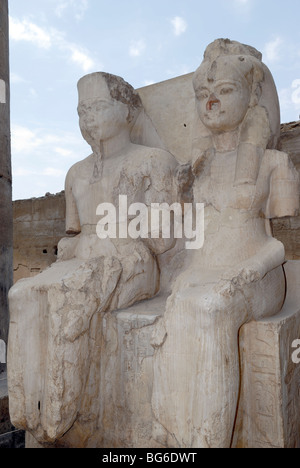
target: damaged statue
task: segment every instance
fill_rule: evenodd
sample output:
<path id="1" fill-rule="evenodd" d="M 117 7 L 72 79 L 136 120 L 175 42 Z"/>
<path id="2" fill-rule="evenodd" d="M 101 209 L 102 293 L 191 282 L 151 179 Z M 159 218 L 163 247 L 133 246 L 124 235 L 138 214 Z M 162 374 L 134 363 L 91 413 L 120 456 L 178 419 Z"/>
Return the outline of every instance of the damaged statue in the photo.
<path id="1" fill-rule="evenodd" d="M 85 404 L 90 404 L 96 393 L 93 377 L 93 364 L 99 361 L 101 354 L 101 327 L 103 314 L 122 308 L 128 307 L 136 302 L 153 297 L 160 288 L 160 273 L 156 257 L 173 247 L 173 239 L 162 240 L 121 238 L 115 239 L 99 239 L 96 234 L 97 216 L 97 206 L 102 203 L 111 203 L 118 207 L 119 195 L 127 195 L 129 205 L 136 202 L 147 205 L 173 201 L 173 172 L 178 162 L 165 150 L 135 144 L 131 140 L 131 131 L 143 107 L 138 93 L 120 77 L 98 72 L 83 77 L 78 83 L 79 99 L 78 112 L 82 135 L 94 151 L 90 156 L 74 165 L 67 174 L 65 187 L 66 203 L 66 232 L 75 236 L 61 240 L 59 245 L 57 262 L 36 277 L 19 281 L 11 290 L 9 296 L 11 322 L 8 352 L 9 374 L 10 413 L 13 423 L 18 427 L 28 431 L 42 444 L 52 443 L 61 438 L 73 426 Z"/>
<path id="2" fill-rule="evenodd" d="M 299 184 L 297 172 L 286 154 L 275 150 L 280 128 L 280 119 L 277 92 L 270 72 L 262 62 L 262 55 L 253 48 L 239 43 L 221 39 L 207 46 L 203 62 L 194 75 L 193 83 L 199 119 L 194 142 L 192 167 L 195 179 L 193 189 L 195 202 L 204 202 L 206 223 L 204 248 L 191 253 L 191 259 L 185 269 L 177 278 L 159 329 L 153 341 L 156 351 L 154 362 L 154 387 L 152 401 L 155 417 L 170 446 L 200 448 L 227 448 L 231 446 L 238 403 L 240 375 L 239 350 L 239 330 L 246 322 L 277 314 L 284 304 L 286 287 L 283 266 L 285 259 L 284 246 L 271 235 L 269 219 L 296 215 L 299 205 Z"/>

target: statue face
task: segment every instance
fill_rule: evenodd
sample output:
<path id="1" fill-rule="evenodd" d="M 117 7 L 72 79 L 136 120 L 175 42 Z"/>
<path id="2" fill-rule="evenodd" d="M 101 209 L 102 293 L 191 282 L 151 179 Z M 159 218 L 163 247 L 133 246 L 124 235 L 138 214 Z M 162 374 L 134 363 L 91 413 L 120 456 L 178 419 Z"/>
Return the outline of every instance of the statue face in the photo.
<path id="1" fill-rule="evenodd" d="M 222 57 L 215 61 L 213 65 L 205 63 L 200 67 L 196 73 L 194 82 L 197 110 L 200 118 L 204 125 L 211 131 L 216 133 L 232 131 L 236 129 L 242 122 L 247 112 L 249 106 L 251 95 L 251 88 L 248 82 L 237 69 L 235 64 L 230 63 L 230 59 Z"/>
<path id="2" fill-rule="evenodd" d="M 110 94 L 107 86 L 103 79 L 97 90 L 97 97 L 93 97 L 82 99 L 79 95 L 79 103 L 78 107 L 79 123 L 82 134 L 89 144 L 110 139 L 119 134 L 124 128 L 128 127 L 127 116 L 128 118 L 128 109 L 126 105 L 113 99 Z"/>

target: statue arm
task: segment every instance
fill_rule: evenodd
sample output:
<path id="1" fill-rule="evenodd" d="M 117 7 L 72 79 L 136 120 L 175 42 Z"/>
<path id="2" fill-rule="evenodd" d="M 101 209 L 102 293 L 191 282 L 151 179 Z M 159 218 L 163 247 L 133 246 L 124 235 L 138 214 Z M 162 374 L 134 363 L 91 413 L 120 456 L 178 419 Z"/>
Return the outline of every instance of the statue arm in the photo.
<path id="1" fill-rule="evenodd" d="M 67 175 L 65 183 L 65 187 L 66 209 L 66 234 L 78 234 L 81 232 L 81 228 L 79 216 L 75 199 L 72 190 L 73 177 L 72 174 L 72 167 Z"/>
<path id="2" fill-rule="evenodd" d="M 259 281 L 276 268 L 284 264 L 285 260 L 285 250 L 283 244 L 279 241 L 271 237 L 269 237 L 264 246 L 252 257 L 226 272 L 223 277 L 223 279 L 229 281 L 231 284 L 231 291 L 234 292 L 235 288 L 243 287 L 247 284 L 253 283 Z"/>
<path id="3" fill-rule="evenodd" d="M 61 239 L 58 245 L 58 252 L 57 261 L 64 261 L 69 260 L 75 257 L 75 252 L 76 248 L 79 238 L 78 234 L 81 232 L 79 217 L 75 200 L 72 191 L 72 167 L 67 175 L 65 183 L 66 214 L 66 234 L 74 236 Z"/>
<path id="4" fill-rule="evenodd" d="M 299 176 L 288 155 L 285 153 L 274 150 L 266 150 L 266 156 L 268 163 L 268 168 L 270 185 L 269 196 L 264 212 L 266 219 L 270 219 L 290 216 L 296 216 L 299 209 Z M 268 236 L 265 243 L 256 254 L 252 257 L 231 269 L 224 274 L 224 278 L 230 281 L 233 288 L 261 280 L 267 274 L 285 262 L 285 250 L 283 244 L 271 236 Z"/>
<path id="5" fill-rule="evenodd" d="M 266 219 L 270 219 L 286 217 L 292 217 L 297 216 L 299 209 L 299 175 L 288 155 L 289 154 L 273 150 L 268 152 L 273 167 L 272 169 L 270 181 L 270 192 L 265 212 Z"/>
<path id="6" fill-rule="evenodd" d="M 145 200 L 149 214 L 148 219 L 151 220 L 151 203 L 159 203 L 161 206 L 161 211 L 165 213 L 167 220 L 170 214 L 169 210 L 162 205 L 167 204 L 170 206 L 175 202 L 177 202 L 177 191 L 175 178 L 176 176 L 176 169 L 178 165 L 176 160 L 170 153 L 160 150 L 154 150 L 159 153 L 152 156 L 151 173 L 149 174 L 150 184 L 145 196 Z M 149 231 L 148 238 L 142 240 L 144 242 L 154 255 L 160 255 L 172 249 L 176 243 L 174 236 L 173 220 L 171 215 L 170 222 L 170 238 L 162 238 L 162 231 L 159 232 L 159 238 L 151 238 L 151 221 L 149 224 Z"/>

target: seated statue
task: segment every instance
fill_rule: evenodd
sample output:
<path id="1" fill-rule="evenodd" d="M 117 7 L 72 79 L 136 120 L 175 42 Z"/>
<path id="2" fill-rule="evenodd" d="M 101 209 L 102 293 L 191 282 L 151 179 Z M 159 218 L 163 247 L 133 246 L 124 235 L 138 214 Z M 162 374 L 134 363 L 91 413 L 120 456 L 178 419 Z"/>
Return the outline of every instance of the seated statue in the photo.
<path id="1" fill-rule="evenodd" d="M 100 239 L 97 234 L 97 207 L 103 203 L 109 203 L 119 208 L 119 195 L 126 195 L 128 204 L 143 203 L 148 207 L 152 203 L 171 203 L 173 199 L 173 172 L 178 162 L 165 150 L 134 144 L 130 138 L 130 132 L 142 108 L 141 100 L 132 87 L 121 78 L 105 73 L 94 73 L 84 77 L 78 82 L 79 100 L 78 110 L 82 135 L 94 151 L 90 156 L 74 165 L 66 176 L 66 232 L 75 236 L 60 241 L 57 262 L 36 277 L 19 281 L 11 290 L 9 295 L 10 313 L 10 328 L 8 358 L 9 372 L 10 415 L 14 425 L 28 431 L 41 443 L 51 443 L 66 434 L 77 419 L 85 395 L 95 394 L 93 375 L 93 363 L 101 358 L 101 328 L 103 315 L 117 309 L 128 307 L 136 302 L 156 296 L 160 286 L 160 274 L 157 257 L 174 246 L 173 239 L 132 239 L 125 235 Z M 122 219 L 117 229 L 127 230 L 127 219 Z"/>
<path id="2" fill-rule="evenodd" d="M 285 253 L 283 245 L 272 237 L 269 220 L 276 217 L 295 216 L 299 207 L 299 186 L 298 175 L 287 154 L 276 150 L 276 139 L 279 134 L 279 110 L 277 93 L 270 72 L 261 60 L 261 55 L 254 48 L 226 40 L 217 40 L 206 49 L 203 62 L 195 74 L 193 79 L 199 123 L 192 165 L 195 178 L 193 189 L 195 202 L 205 202 L 205 240 L 203 249 L 192 251 L 189 263 L 177 279 L 167 303 L 166 312 L 153 342 L 156 349 L 154 361 L 154 385 L 152 401 L 155 417 L 162 431 L 167 431 L 169 446 L 197 448 L 227 448 L 231 446 L 238 403 L 240 379 L 239 344 L 239 330 L 246 322 L 275 315 L 281 310 L 285 299 L 286 286 L 283 268 Z"/>

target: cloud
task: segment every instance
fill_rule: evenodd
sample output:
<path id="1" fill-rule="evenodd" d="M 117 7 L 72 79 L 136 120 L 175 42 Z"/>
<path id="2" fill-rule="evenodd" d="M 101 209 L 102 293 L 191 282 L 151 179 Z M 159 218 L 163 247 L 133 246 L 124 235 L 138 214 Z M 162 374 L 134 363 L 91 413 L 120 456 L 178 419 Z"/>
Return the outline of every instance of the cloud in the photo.
<path id="1" fill-rule="evenodd" d="M 43 140 L 39 138 L 36 132 L 34 132 L 28 128 L 21 126 L 17 125 L 13 125 L 11 134 L 12 140 L 12 152 L 16 154 L 19 153 L 28 154 L 32 154 L 33 151 L 42 144 Z"/>
<path id="2" fill-rule="evenodd" d="M 96 68 L 97 66 L 95 61 L 87 50 L 79 45 L 72 43 L 65 39 L 64 33 L 53 28 L 47 29 L 43 29 L 37 25 L 25 19 L 21 20 L 10 17 L 10 39 L 18 42 L 22 41 L 29 42 L 40 48 L 47 49 L 55 48 L 63 53 L 67 53 L 69 60 L 81 68 L 86 73 Z M 102 68 L 99 65 L 99 63 L 98 68 Z"/>
<path id="3" fill-rule="evenodd" d="M 65 158 L 70 157 L 72 157 L 72 151 L 69 149 L 59 147 L 55 147 L 54 150 L 56 153 Z"/>
<path id="4" fill-rule="evenodd" d="M 13 72 L 11 72 L 10 75 L 10 82 L 14 84 L 26 83 L 27 81 L 19 75 Z"/>
<path id="5" fill-rule="evenodd" d="M 179 36 L 186 32 L 187 28 L 187 23 L 182 17 L 176 16 L 171 21 L 171 23 L 173 27 L 173 31 L 175 35 L 175 36 Z"/>
<path id="6" fill-rule="evenodd" d="M 32 98 L 37 98 L 38 96 L 38 94 L 36 90 L 32 87 L 29 89 L 29 93 Z"/>
<path id="7" fill-rule="evenodd" d="M 279 98 L 282 115 L 284 122 L 298 120 L 300 111 L 300 78 L 294 80 L 289 88 L 285 88 L 280 90 L 278 94 L 279 94 Z"/>
<path id="8" fill-rule="evenodd" d="M 82 68 L 84 72 L 88 72 L 96 67 L 95 61 L 90 57 L 88 53 L 81 48 L 75 45 L 67 45 L 67 47 L 66 48 L 70 50 L 71 54 L 71 61 L 78 65 Z"/>
<path id="9" fill-rule="evenodd" d="M 264 52 L 264 57 L 266 62 L 275 62 L 279 60 L 280 58 L 281 47 L 283 43 L 283 42 L 282 38 L 278 37 L 273 40 L 269 42 L 265 45 Z"/>
<path id="10" fill-rule="evenodd" d="M 46 49 L 50 49 L 52 45 L 52 39 L 48 32 L 41 28 L 35 24 L 25 19 L 22 22 L 18 19 L 10 17 L 9 32 L 10 30 L 10 38 L 16 41 L 25 41 L 30 42 L 40 48 Z"/>
<path id="11" fill-rule="evenodd" d="M 54 11 L 57 17 L 62 18 L 63 16 L 67 11 L 67 10 L 72 9 L 75 17 L 78 21 L 82 19 L 89 6 L 88 1 L 89 0 L 59 0 L 57 5 Z"/>
<path id="12" fill-rule="evenodd" d="M 149 86 L 154 84 L 156 83 L 152 80 L 145 80 L 144 82 L 144 86 Z"/>
<path id="13" fill-rule="evenodd" d="M 297 79 L 293 81 L 292 85 L 292 89 L 294 89 L 291 96 L 292 103 L 296 106 L 300 107 L 300 79 Z"/>
<path id="14" fill-rule="evenodd" d="M 70 132 L 61 132 L 61 134 L 54 134 L 43 129 L 33 129 L 13 123 L 11 132 L 12 146 L 12 153 L 17 156 L 41 155 L 45 152 L 57 153 L 60 157 L 62 156 L 68 158 L 72 154 L 77 153 L 76 147 L 82 147 L 83 140 Z"/>
<path id="15" fill-rule="evenodd" d="M 140 40 L 136 41 L 133 41 L 131 44 L 129 51 L 129 55 L 132 57 L 138 57 L 142 55 L 146 48 L 146 44 L 145 44 L 144 40 Z"/>
<path id="16" fill-rule="evenodd" d="M 12 165 L 14 184 L 13 189 L 14 195 L 14 199 L 21 199 L 44 195 L 45 191 L 55 193 L 63 190 L 64 186 L 65 177 L 70 167 L 76 162 L 90 154 L 90 149 L 79 133 L 54 129 L 53 131 L 42 128 L 29 128 L 29 127 L 12 123 Z"/>
<path id="17" fill-rule="evenodd" d="M 65 171 L 58 169 L 50 167 L 49 167 L 42 171 L 41 175 L 45 176 L 58 177 L 62 177 L 66 175 Z"/>

